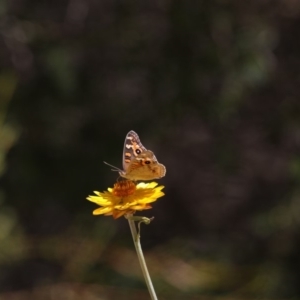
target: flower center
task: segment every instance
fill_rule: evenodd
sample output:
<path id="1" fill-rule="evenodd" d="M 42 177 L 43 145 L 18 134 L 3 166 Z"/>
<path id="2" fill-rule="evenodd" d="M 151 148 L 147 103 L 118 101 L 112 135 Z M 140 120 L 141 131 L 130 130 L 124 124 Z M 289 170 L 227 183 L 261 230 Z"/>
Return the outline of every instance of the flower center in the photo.
<path id="1" fill-rule="evenodd" d="M 114 184 L 114 187 L 112 192 L 113 194 L 114 195 L 118 197 L 125 197 L 131 195 L 135 192 L 136 188 L 136 186 L 132 181 L 128 180 L 123 180 Z"/>

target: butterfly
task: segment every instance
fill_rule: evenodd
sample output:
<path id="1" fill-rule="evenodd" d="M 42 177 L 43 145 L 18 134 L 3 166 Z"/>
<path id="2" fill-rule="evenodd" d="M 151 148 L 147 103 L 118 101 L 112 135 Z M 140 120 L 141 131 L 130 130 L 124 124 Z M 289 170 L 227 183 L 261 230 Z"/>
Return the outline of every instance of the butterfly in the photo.
<path id="1" fill-rule="evenodd" d="M 123 170 L 117 168 L 113 166 L 113 170 L 118 171 L 121 176 L 127 179 L 135 181 L 140 180 L 151 180 L 160 178 L 164 177 L 166 173 L 166 169 L 164 165 L 159 163 L 156 158 L 153 152 L 145 148 L 142 144 L 137 133 L 131 130 L 127 133 L 124 144 L 123 151 L 122 162 L 123 160 Z"/>

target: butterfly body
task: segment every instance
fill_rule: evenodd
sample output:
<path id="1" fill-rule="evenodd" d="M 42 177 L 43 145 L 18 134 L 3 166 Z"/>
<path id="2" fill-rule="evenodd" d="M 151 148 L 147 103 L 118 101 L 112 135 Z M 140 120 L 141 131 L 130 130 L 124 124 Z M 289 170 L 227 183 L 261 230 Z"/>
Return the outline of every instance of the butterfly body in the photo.
<path id="1" fill-rule="evenodd" d="M 166 173 L 166 169 L 164 165 L 160 164 L 157 160 L 153 152 L 145 148 L 140 141 L 139 136 L 134 131 L 130 131 L 126 136 L 123 151 L 123 155 L 122 159 L 123 163 L 123 170 L 119 170 L 120 176 L 133 181 L 140 180 L 151 180 L 160 178 L 164 177 Z"/>

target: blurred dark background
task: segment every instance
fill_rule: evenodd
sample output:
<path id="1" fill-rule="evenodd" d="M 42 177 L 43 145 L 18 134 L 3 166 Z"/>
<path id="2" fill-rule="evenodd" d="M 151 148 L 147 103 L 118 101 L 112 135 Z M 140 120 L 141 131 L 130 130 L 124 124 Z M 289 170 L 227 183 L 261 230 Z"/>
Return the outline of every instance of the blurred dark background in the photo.
<path id="1" fill-rule="evenodd" d="M 112 186 L 117 177 L 102 161 L 121 167 L 121 156 L 125 135 L 130 130 L 135 130 L 146 147 L 154 151 L 159 161 L 167 166 L 167 176 L 159 181 L 165 188 L 166 195 L 154 204 L 154 209 L 140 214 L 156 218 L 150 226 L 142 226 L 142 244 L 159 299 L 200 299 L 205 297 L 239 299 L 300 299 L 300 154 L 300 2 L 296 0 L 254 0 L 250 2 L 237 0 L 204 0 L 194 1 L 162 0 L 141 1 L 85 0 L 35 1 L 24 0 L 8 1 L 0 1 L 0 299 L 149 299 L 136 258 L 127 220 L 91 215 L 96 206 L 84 199 L 95 190 L 103 191 Z"/>

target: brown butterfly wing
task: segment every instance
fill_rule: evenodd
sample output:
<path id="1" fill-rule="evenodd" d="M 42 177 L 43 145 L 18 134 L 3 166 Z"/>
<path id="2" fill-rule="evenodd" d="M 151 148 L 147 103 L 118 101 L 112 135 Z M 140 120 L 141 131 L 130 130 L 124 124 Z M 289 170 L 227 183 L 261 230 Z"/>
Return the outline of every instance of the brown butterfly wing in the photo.
<path id="1" fill-rule="evenodd" d="M 152 151 L 148 150 L 145 151 L 132 160 L 129 165 L 126 174 L 126 178 L 132 180 L 151 180 L 159 178 L 165 176 L 166 170 L 165 166 L 159 163 L 158 162 L 155 156 Z"/>
<path id="2" fill-rule="evenodd" d="M 130 180 L 150 180 L 158 178 L 165 176 L 166 170 L 165 166 L 159 163 L 158 162 L 153 152 L 145 148 L 142 144 L 140 140 L 138 135 L 134 131 L 130 131 L 126 136 L 124 144 L 123 153 L 123 171 L 119 172 L 121 176 Z"/>

